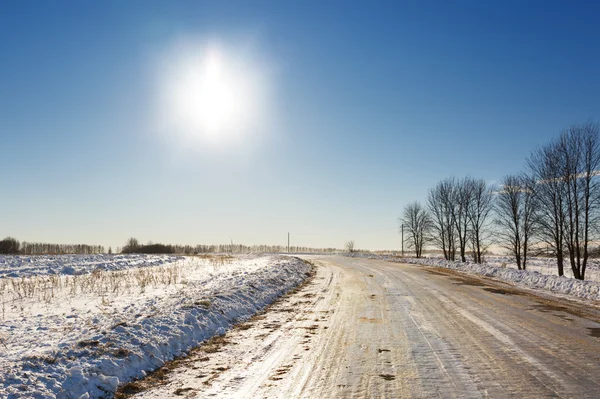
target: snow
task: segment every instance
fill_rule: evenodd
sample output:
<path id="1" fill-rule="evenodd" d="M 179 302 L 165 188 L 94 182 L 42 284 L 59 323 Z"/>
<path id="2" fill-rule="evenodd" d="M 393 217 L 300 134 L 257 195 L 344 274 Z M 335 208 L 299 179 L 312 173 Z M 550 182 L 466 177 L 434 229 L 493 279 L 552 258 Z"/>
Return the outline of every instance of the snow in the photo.
<path id="1" fill-rule="evenodd" d="M 118 270 L 129 269 L 133 267 L 145 267 L 156 266 L 174 262 L 184 259 L 182 256 L 162 255 L 141 255 L 137 254 L 119 255 L 93 254 L 95 255 L 38 255 L 24 256 L 20 255 L 12 256 L 0 256 L 0 277 L 4 276 L 9 277 L 23 277 L 56 274 L 66 274 L 70 275 L 90 273 L 96 269 L 109 270 Z"/>
<path id="2" fill-rule="evenodd" d="M 404 258 L 391 255 L 384 255 L 364 253 L 353 253 L 348 256 L 385 260 L 394 262 L 446 268 L 493 278 L 519 286 L 537 290 L 543 290 L 555 294 L 568 296 L 584 300 L 600 301 L 600 269 L 597 263 L 590 264 L 586 273 L 586 278 L 592 278 L 584 281 L 565 276 L 550 275 L 557 272 L 555 260 L 544 258 L 531 258 L 528 262 L 527 270 L 518 270 L 510 257 L 488 257 L 486 263 L 478 264 L 470 262 L 448 261 L 440 257 L 418 258 Z M 565 264 L 565 273 L 568 267 Z"/>
<path id="3" fill-rule="evenodd" d="M 216 334 L 222 334 L 234 324 L 247 319 L 278 297 L 297 285 L 308 275 L 310 265 L 296 258 L 277 256 L 236 256 L 186 257 L 127 255 L 95 255 L 89 256 L 0 257 L 0 292 L 2 303 L 0 330 L 0 344 L 3 348 L 0 358 L 0 397 L 79 398 L 87 394 L 90 398 L 111 397 L 118 384 L 141 377 Z"/>
<path id="4" fill-rule="evenodd" d="M 550 275 L 557 275 L 557 263 L 555 258 L 543 257 L 533 257 L 527 259 L 526 270 L 535 271 L 541 274 Z M 494 267 L 518 269 L 514 257 L 508 256 L 490 256 L 486 258 L 486 263 Z M 600 266 L 596 259 L 590 259 L 586 269 L 586 280 L 600 282 Z M 573 277 L 572 271 L 569 264 L 569 260 L 565 258 L 564 271 L 565 276 L 571 278 Z"/>

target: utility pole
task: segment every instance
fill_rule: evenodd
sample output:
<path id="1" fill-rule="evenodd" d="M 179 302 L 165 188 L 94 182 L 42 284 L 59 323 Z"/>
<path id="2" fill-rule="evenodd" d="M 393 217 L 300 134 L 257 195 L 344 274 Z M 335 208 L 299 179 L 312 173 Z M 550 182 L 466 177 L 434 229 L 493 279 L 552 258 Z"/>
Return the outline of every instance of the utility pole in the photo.
<path id="1" fill-rule="evenodd" d="M 288 238 L 287 251 L 289 254 L 290 250 L 290 234 L 288 231 Z"/>
<path id="2" fill-rule="evenodd" d="M 404 224 L 401 224 L 401 231 L 402 247 L 402 257 L 404 257 Z"/>

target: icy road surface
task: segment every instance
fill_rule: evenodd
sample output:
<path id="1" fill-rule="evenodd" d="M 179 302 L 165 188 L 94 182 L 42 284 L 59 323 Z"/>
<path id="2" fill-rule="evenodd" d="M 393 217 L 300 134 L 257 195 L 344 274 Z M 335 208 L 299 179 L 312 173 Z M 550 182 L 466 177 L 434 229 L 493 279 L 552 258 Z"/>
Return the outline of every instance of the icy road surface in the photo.
<path id="1" fill-rule="evenodd" d="M 550 397 L 599 398 L 600 391 L 600 314 L 598 310 L 534 296 L 528 292 L 484 279 L 474 279 L 451 271 L 373 260 L 316 256 L 307 257 L 318 265 L 315 278 L 300 290 L 274 305 L 268 312 L 229 332 L 220 344 L 198 349 L 189 357 L 174 365 L 158 385 L 138 394 L 136 398 L 193 397 L 228 398 L 480 398 L 546 398 Z"/>

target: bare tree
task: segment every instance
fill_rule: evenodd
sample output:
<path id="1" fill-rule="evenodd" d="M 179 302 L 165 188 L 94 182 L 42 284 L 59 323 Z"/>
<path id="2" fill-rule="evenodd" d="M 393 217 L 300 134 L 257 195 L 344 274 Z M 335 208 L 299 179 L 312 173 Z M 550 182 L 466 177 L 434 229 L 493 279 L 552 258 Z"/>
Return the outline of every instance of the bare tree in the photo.
<path id="1" fill-rule="evenodd" d="M 518 269 L 522 271 L 526 269 L 527 262 L 531 241 L 536 229 L 537 213 L 536 197 L 534 190 L 536 185 L 534 179 L 526 175 L 508 175 L 503 178 L 502 183 L 502 189 L 498 193 L 496 201 L 496 224 L 499 228 L 498 233 L 499 240 L 501 244 L 511 251 L 515 257 Z"/>
<path id="2" fill-rule="evenodd" d="M 430 190 L 428 197 L 428 206 L 432 220 L 432 240 L 435 245 L 442 250 L 446 260 L 455 260 L 456 252 L 456 232 L 454 219 L 453 200 L 453 193 L 456 180 L 452 178 L 448 178 L 438 183 L 435 187 Z"/>
<path id="3" fill-rule="evenodd" d="M 467 218 L 470 229 L 469 230 L 470 240 L 472 245 L 474 261 L 481 264 L 483 260 L 483 253 L 487 248 L 489 241 L 489 222 L 493 207 L 493 191 L 483 179 L 466 178 L 465 181 L 466 190 L 469 194 L 469 201 L 467 205 Z"/>
<path id="4" fill-rule="evenodd" d="M 600 188 L 596 177 L 600 163 L 600 142 L 598 125 L 588 124 L 573 126 L 563 132 L 557 144 L 562 166 L 562 178 L 565 189 L 566 216 L 565 221 L 565 243 L 568 250 L 570 263 L 574 278 L 584 280 L 589 254 L 589 246 L 591 239 L 591 227 L 597 220 L 598 201 L 600 197 Z"/>
<path id="5" fill-rule="evenodd" d="M 451 202 L 450 207 L 458 241 L 460 258 L 462 262 L 466 262 L 466 250 L 468 242 L 469 232 L 469 226 L 468 213 L 472 195 L 471 184 L 472 179 L 468 177 L 461 180 L 450 179 L 452 183 L 451 194 Z"/>
<path id="6" fill-rule="evenodd" d="M 407 228 L 408 234 L 406 241 L 408 242 L 408 247 L 414 249 L 417 258 L 421 257 L 425 242 L 428 240 L 429 234 L 433 224 L 432 220 L 427 209 L 417 202 L 413 202 L 405 206 L 403 216 L 398 220 Z"/>
<path id="7" fill-rule="evenodd" d="M 565 248 L 573 275 L 576 279 L 584 279 L 590 252 L 590 244 L 597 235 L 596 227 L 599 221 L 600 187 L 598 180 L 600 164 L 600 130 L 598 124 L 589 123 L 582 125 L 574 125 L 562 132 L 558 140 L 531 155 L 528 163 L 538 182 L 536 190 L 543 215 L 540 222 L 544 236 L 557 258 L 558 274 L 563 276 L 564 268 Z"/>
<path id="8" fill-rule="evenodd" d="M 355 251 L 355 242 L 352 240 L 348 241 L 347 241 L 345 245 L 346 250 L 351 253 Z"/>
<path id="9" fill-rule="evenodd" d="M 532 176 L 536 181 L 535 193 L 538 206 L 539 216 L 539 232 L 540 236 L 557 259 L 558 276 L 564 275 L 564 223 L 566 218 L 565 213 L 564 199 L 565 187 L 561 174 L 561 162 L 557 144 L 558 143 L 554 142 L 532 153 L 527 162 L 529 168 Z"/>
<path id="10" fill-rule="evenodd" d="M 137 252 L 137 251 L 140 247 L 140 245 L 137 239 L 132 237 L 127 240 L 127 241 L 126 245 L 122 248 L 122 253 L 132 253 Z"/>

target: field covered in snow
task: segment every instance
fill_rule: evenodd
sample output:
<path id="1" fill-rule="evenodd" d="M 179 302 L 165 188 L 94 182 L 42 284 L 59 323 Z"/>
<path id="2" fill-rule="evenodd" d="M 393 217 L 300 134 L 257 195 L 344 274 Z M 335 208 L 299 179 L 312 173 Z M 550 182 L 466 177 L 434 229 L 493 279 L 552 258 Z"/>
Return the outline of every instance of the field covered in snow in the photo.
<path id="1" fill-rule="evenodd" d="M 140 377 L 216 334 L 222 334 L 235 323 L 247 319 L 306 278 L 311 266 L 296 258 L 277 256 L 227 256 L 186 257 L 141 255 L 98 255 L 66 256 L 0 256 L 0 298 L 2 305 L 0 320 L 0 397 L 78 398 L 83 397 L 111 397 L 118 384 Z"/>
<path id="2" fill-rule="evenodd" d="M 555 258 L 539 257 L 534 257 L 527 260 L 526 268 L 530 271 L 534 271 L 544 275 L 557 275 L 557 264 Z M 506 256 L 489 256 L 485 258 L 487 264 L 496 267 L 505 268 L 518 269 L 514 257 Z M 586 269 L 585 280 L 600 282 L 600 265 L 596 259 L 590 259 Z M 566 277 L 571 278 L 573 277 L 572 271 L 569 264 L 569 260 L 565 258 L 564 273 Z"/>
<path id="3" fill-rule="evenodd" d="M 439 256 L 418 259 L 414 258 L 405 258 L 389 255 L 362 253 L 356 253 L 349 256 L 385 260 L 396 262 L 447 268 L 494 278 L 519 286 L 535 289 L 541 289 L 556 294 L 569 296 L 585 300 L 600 301 L 600 267 L 597 261 L 592 261 L 587 268 L 585 281 L 575 279 L 571 277 L 570 267 L 565 263 L 565 276 L 559 277 L 557 273 L 556 259 L 547 258 L 532 258 L 527 261 L 527 270 L 518 270 L 513 258 L 506 256 L 492 256 L 486 257 L 486 262 L 482 264 L 473 263 L 468 261 L 464 263 L 459 261 L 450 262 Z"/>
<path id="4" fill-rule="evenodd" d="M 123 255 L 111 255 L 98 254 L 94 255 L 41 255 L 31 256 L 0 256 L 0 277 L 22 277 L 64 274 L 69 275 L 73 275 L 90 273 L 97 270 L 108 270 L 113 271 L 133 268 L 138 267 L 157 266 L 175 262 L 184 259 L 184 257 L 167 255 L 139 255 L 135 254 Z"/>

